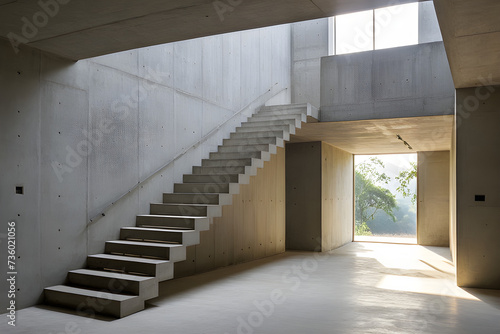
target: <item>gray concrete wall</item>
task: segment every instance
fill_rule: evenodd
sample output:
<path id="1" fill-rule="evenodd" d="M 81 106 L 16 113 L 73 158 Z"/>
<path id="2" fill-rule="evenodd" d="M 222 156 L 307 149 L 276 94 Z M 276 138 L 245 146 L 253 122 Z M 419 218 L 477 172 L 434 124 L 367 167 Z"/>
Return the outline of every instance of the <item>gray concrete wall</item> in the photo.
<path id="1" fill-rule="evenodd" d="M 436 13 L 433 1 L 425 1 L 419 3 L 419 44 L 429 43 L 434 42 L 442 42 L 443 40 Z"/>
<path id="2" fill-rule="evenodd" d="M 316 107 L 320 107 L 321 58 L 329 55 L 329 18 L 307 21 L 292 24 L 292 103 L 310 103 Z"/>
<path id="3" fill-rule="evenodd" d="M 457 89 L 457 97 L 456 164 L 456 179 L 457 245 L 456 256 L 458 285 L 465 287 L 487 288 L 500 289 L 500 244 L 499 240 L 500 232 L 500 179 L 499 175 L 500 155 L 500 138 L 497 127 L 500 123 L 500 86 Z M 477 195 L 485 196 L 485 201 L 478 201 Z"/>
<path id="4" fill-rule="evenodd" d="M 353 54 L 327 57 L 322 59 L 321 72 L 321 121 L 340 121 L 387 118 L 442 115 L 454 114 L 454 87 L 443 43 L 437 42 L 390 49 L 371 51 Z"/>
<path id="5" fill-rule="evenodd" d="M 334 249 L 353 241 L 353 155 L 326 143 L 318 142 L 301 143 L 287 144 L 286 149 L 286 247 L 289 250 L 314 251 L 328 251 Z"/>
<path id="6" fill-rule="evenodd" d="M 5 246 L 6 221 L 16 221 L 18 228 L 18 307 L 22 308 L 38 302 L 44 287 L 63 282 L 67 271 L 84 265 L 87 254 L 103 251 L 104 241 L 117 238 L 120 227 L 135 225 L 135 215 L 149 213 L 149 202 L 160 202 L 162 192 L 172 192 L 174 182 L 181 181 L 182 174 L 190 172 L 193 165 L 199 165 L 246 116 L 275 96 L 274 103 L 290 103 L 290 26 L 287 25 L 182 42 L 135 50 L 73 63 L 61 60 L 46 54 L 30 50 L 13 55 L 7 42 L 0 42 L 0 138 L 3 143 L 0 158 L 3 175 L 0 181 L 0 216 L 5 230 L 0 231 L 2 250 Z M 16 185 L 24 186 L 25 195 L 15 195 Z M 0 259 L 0 271 L 6 272 L 6 257 Z M 6 280 L 1 280 L 0 291 L 7 291 Z M 2 295 L 0 306 L 4 311 L 7 300 Z M 137 186 L 164 165 L 168 166 Z M 135 187 L 123 200 L 116 200 Z M 89 222 L 97 214 L 101 219 Z"/>
<path id="7" fill-rule="evenodd" d="M 439 246 L 448 247 L 450 243 L 450 151 L 444 151 L 440 152 L 418 152 L 417 203 L 417 241 L 419 245 L 430 246 Z"/>
<path id="8" fill-rule="evenodd" d="M 295 143 L 286 145 L 286 250 L 318 251 L 321 247 L 322 225 L 321 227 L 322 215 L 322 195 L 321 191 L 322 185 L 322 165 L 321 161 L 322 151 L 322 142 L 312 142 L 308 143 Z"/>

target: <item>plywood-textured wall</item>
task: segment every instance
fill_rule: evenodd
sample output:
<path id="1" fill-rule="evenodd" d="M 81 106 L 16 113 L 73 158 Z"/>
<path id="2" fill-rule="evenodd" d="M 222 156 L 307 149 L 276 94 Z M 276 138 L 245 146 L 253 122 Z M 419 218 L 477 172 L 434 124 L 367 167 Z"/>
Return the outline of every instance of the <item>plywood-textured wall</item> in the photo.
<path id="1" fill-rule="evenodd" d="M 353 155 L 345 151 L 323 142 L 322 147 L 322 186 L 321 190 L 322 206 L 322 251 L 330 251 L 353 241 L 353 193 L 354 189 L 353 182 Z"/>
<path id="2" fill-rule="evenodd" d="M 450 243 L 450 151 L 443 151 L 441 152 L 418 152 L 418 174 L 417 183 L 418 187 L 417 226 L 417 240 L 419 245 L 430 246 L 443 246 L 448 247 Z"/>
<path id="3" fill-rule="evenodd" d="M 259 169 L 257 175 L 250 178 L 250 183 L 246 185 L 241 185 L 239 194 L 233 196 L 233 205 L 223 207 L 222 217 L 213 219 L 210 230 L 201 232 L 200 245 L 188 247 L 187 260 L 175 264 L 175 277 L 183 277 L 207 271 L 226 266 L 250 261 L 285 252 L 285 152 L 284 148 L 278 148 L 277 154 L 272 156 L 271 161 L 265 162 L 264 168 Z"/>

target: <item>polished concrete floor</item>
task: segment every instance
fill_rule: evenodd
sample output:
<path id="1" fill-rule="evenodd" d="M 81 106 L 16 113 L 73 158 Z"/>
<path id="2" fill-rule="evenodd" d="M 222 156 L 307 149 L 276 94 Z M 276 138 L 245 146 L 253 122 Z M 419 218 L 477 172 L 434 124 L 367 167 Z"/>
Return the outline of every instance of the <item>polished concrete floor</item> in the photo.
<path id="1" fill-rule="evenodd" d="M 197 276 L 166 282 L 161 285 L 161 296 L 151 301 L 146 310 L 120 320 L 101 318 L 86 318 L 45 306 L 32 307 L 18 312 L 18 327 L 7 327 L 5 315 L 0 318 L 0 333 L 73 334 L 107 333 L 170 333 L 174 334 L 201 333 L 227 334 L 240 333 L 278 334 L 363 333 L 435 333 L 472 334 L 500 333 L 500 295 L 498 291 L 459 289 L 454 284 L 454 269 L 450 261 L 448 249 L 416 246 L 373 243 L 352 243 L 333 252 L 320 254 L 291 252 L 254 262 L 226 268 Z"/>

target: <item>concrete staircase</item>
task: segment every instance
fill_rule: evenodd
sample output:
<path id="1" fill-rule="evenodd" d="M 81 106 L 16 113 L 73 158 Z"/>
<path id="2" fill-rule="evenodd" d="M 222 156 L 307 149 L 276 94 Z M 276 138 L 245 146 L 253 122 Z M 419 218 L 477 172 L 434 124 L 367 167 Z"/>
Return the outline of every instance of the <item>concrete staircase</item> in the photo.
<path id="1" fill-rule="evenodd" d="M 239 193 L 239 184 L 248 184 L 252 175 L 256 175 L 258 169 L 276 153 L 277 147 L 284 147 L 284 144 L 301 124 L 308 121 L 318 121 L 318 109 L 308 105 L 296 105 L 264 107 L 237 128 L 209 158 L 202 161 L 202 166 L 193 167 L 192 174 L 184 175 L 182 183 L 174 185 L 174 194 L 163 194 L 163 203 L 150 205 L 150 215 L 137 216 L 136 227 L 123 227 L 120 232 L 120 240 L 108 241 L 105 245 L 105 253 L 87 256 L 87 269 L 72 270 L 68 274 L 66 284 L 44 289 L 45 303 L 69 308 L 85 314 L 101 314 L 119 318 L 124 317 L 144 309 L 146 300 L 158 297 L 159 282 L 174 278 L 174 262 L 186 260 L 186 247 L 198 244 L 200 240 L 200 232 L 210 229 L 210 218 L 222 216 L 222 206 L 232 204 L 232 195 Z"/>

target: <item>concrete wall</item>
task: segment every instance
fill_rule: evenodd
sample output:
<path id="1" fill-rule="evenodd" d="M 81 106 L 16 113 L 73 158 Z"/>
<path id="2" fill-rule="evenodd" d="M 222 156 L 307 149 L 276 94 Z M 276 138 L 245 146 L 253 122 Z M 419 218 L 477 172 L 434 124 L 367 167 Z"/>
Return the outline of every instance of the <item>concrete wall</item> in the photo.
<path id="1" fill-rule="evenodd" d="M 321 106 L 321 58 L 326 57 L 333 53 L 333 46 L 330 47 L 332 37 L 333 27 L 329 25 L 329 18 L 300 22 L 292 24 L 292 99 L 293 103 L 310 103 L 317 107 Z M 433 2 L 431 1 L 419 2 L 419 44 L 435 42 L 442 42 L 442 38 Z M 404 54 L 400 57 L 405 57 L 408 55 Z M 443 68 L 448 68 L 448 64 Z M 448 105 L 452 105 L 451 100 Z M 331 47 L 332 52 L 328 51 Z"/>
<path id="2" fill-rule="evenodd" d="M 240 193 L 233 196 L 233 205 L 223 207 L 222 217 L 215 218 L 209 231 L 201 232 L 201 243 L 196 246 L 188 247 L 186 261 L 175 263 L 175 277 L 183 277 L 226 266 L 245 262 L 285 252 L 285 149 L 279 148 L 277 154 L 272 156 L 271 160 L 265 163 L 263 169 L 259 169 L 257 176 L 252 176 L 249 184 L 240 186 Z"/>
<path id="3" fill-rule="evenodd" d="M 456 204 L 457 200 L 456 187 L 457 183 L 456 174 L 456 117 L 455 115 L 452 136 L 452 140 L 450 154 L 450 216 L 450 226 L 449 230 L 450 234 L 450 249 L 452 257 L 453 262 L 456 268 L 457 250 L 457 208 Z"/>
<path id="4" fill-rule="evenodd" d="M 293 103 L 310 103 L 316 107 L 320 107 L 321 58 L 329 55 L 329 18 L 307 21 L 292 24 L 292 99 Z"/>
<path id="5" fill-rule="evenodd" d="M 456 257 L 457 267 L 458 286 L 469 287 L 500 289 L 500 223 L 500 179 L 499 175 L 500 155 L 500 138 L 497 127 L 500 123 L 500 86 L 457 89 L 456 168 L 456 179 L 457 243 Z M 485 196 L 485 201 L 478 201 L 476 195 Z"/>
<path id="6" fill-rule="evenodd" d="M 315 251 L 329 251 L 352 241 L 353 235 L 353 155 L 327 144 L 320 142 L 312 142 L 308 143 L 302 143 L 286 144 L 286 247 L 290 250 Z"/>
<path id="7" fill-rule="evenodd" d="M 246 116 L 275 96 L 274 102 L 290 103 L 290 26 L 274 27 L 176 43 L 135 50 L 74 63 L 61 60 L 37 51 L 27 50 L 14 57 L 7 42 L 0 42 L 0 136 L 2 143 L 0 158 L 3 175 L 0 181 L 1 220 L 5 222 L 15 220 L 18 226 L 18 307 L 25 307 L 38 301 L 44 287 L 61 283 L 69 270 L 83 266 L 87 254 L 103 251 L 104 241 L 117 238 L 120 227 L 135 225 L 135 215 L 149 212 L 149 202 L 161 202 L 161 193 L 172 191 L 174 182 L 180 182 L 183 173 L 190 173 L 192 165 L 199 165 Z M 15 195 L 16 185 L 24 186 L 24 195 Z M 1 258 L 0 270 L 6 272 L 6 258 Z M 151 178 L 146 178 L 165 165 L 169 165 Z M 0 247 L 6 247 L 4 228 Z M 4 279 L 0 284 L 0 291 L 7 291 Z M 2 297 L 0 307 L 5 310 L 6 298 Z M 131 189 L 130 193 L 121 200 L 116 200 Z M 90 222 L 97 215 L 102 218 Z"/>
<path id="8" fill-rule="evenodd" d="M 443 246 L 448 247 L 450 243 L 450 152 L 446 151 L 440 152 L 418 152 L 418 158 L 417 199 L 418 203 L 417 208 L 417 241 L 419 245 L 432 246 Z"/>
<path id="9" fill-rule="evenodd" d="M 308 143 L 286 144 L 286 249 L 292 250 L 317 251 L 321 246 L 322 224 L 321 226 L 322 214 L 322 195 L 321 191 L 322 185 L 322 165 L 321 161 L 322 151 L 322 142 L 312 142 Z"/>
<path id="10" fill-rule="evenodd" d="M 439 42 L 372 51 L 353 54 L 326 57 L 322 59 L 321 69 L 321 121 L 338 121 L 423 116 L 444 115 L 453 114 L 454 108 L 454 87 L 443 43 Z"/>
<path id="11" fill-rule="evenodd" d="M 434 42 L 442 42 L 443 40 L 436 13 L 433 1 L 426 1 L 422 2 L 419 2 L 419 40 L 419 44 L 429 43 Z"/>
<path id="12" fill-rule="evenodd" d="M 353 182 L 354 160 L 353 155 L 326 143 L 322 143 L 322 156 L 321 160 L 322 164 L 322 201 L 322 251 L 327 251 L 335 249 L 353 241 L 353 222 L 354 186 Z"/>

